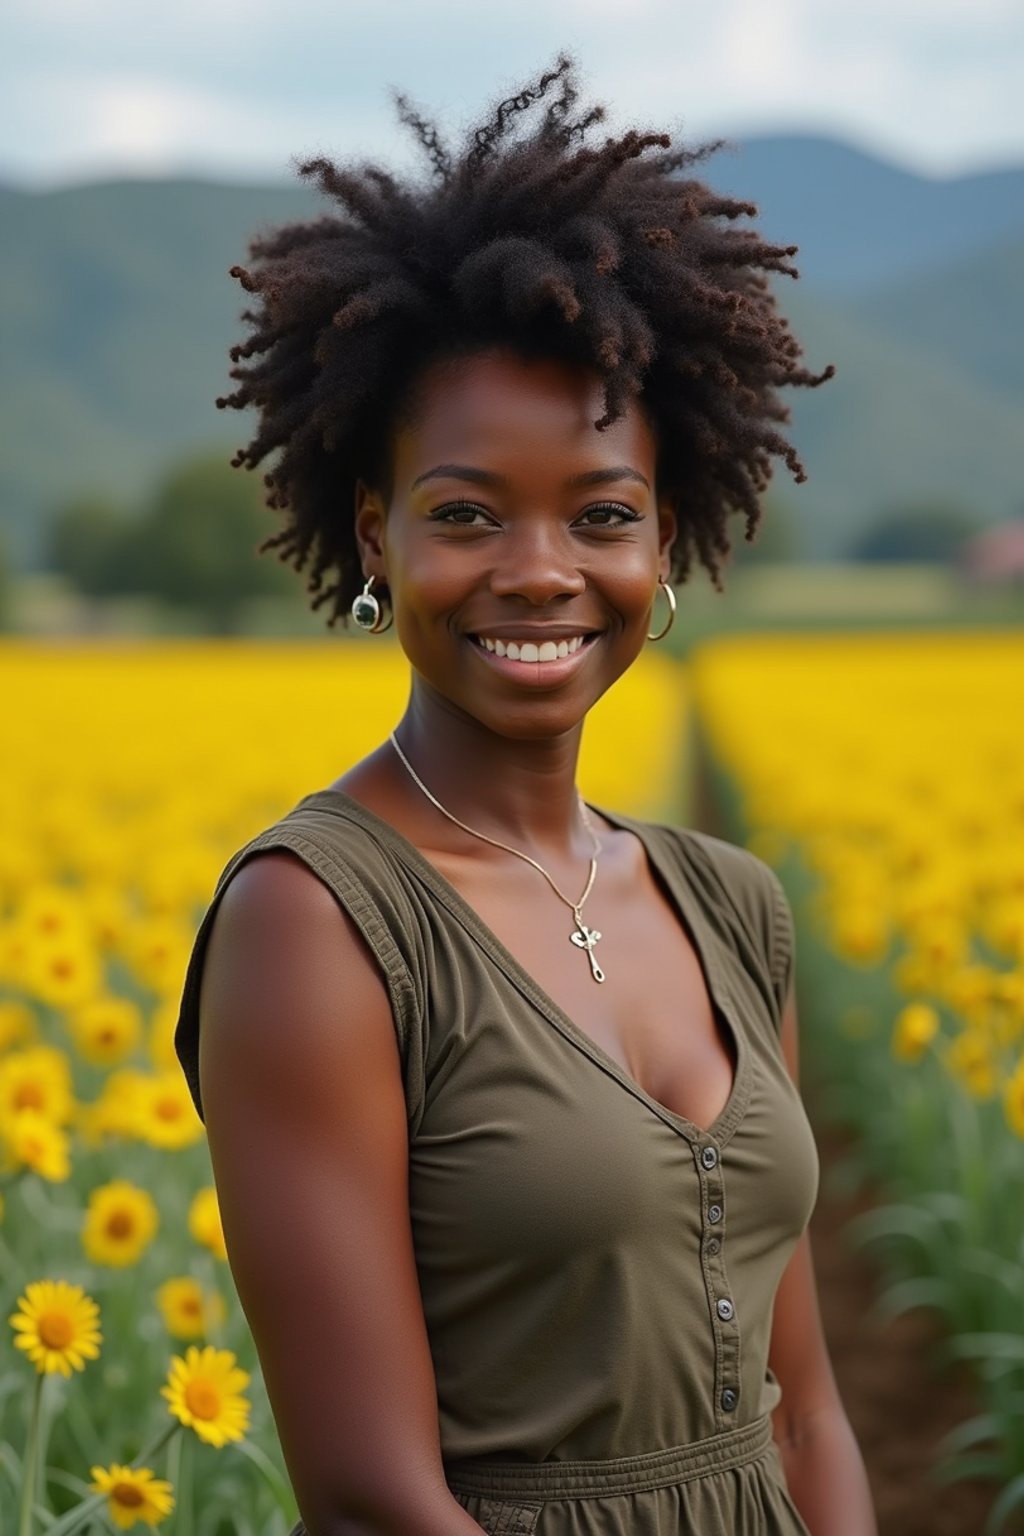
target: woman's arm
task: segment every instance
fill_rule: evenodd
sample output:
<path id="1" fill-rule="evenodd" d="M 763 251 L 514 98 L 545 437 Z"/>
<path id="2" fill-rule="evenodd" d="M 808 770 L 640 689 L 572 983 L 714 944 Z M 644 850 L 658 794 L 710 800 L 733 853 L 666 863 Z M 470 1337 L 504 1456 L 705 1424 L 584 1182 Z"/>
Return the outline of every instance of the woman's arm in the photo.
<path id="1" fill-rule="evenodd" d="M 865 1465 L 836 1386 L 821 1320 L 809 1235 L 805 1230 L 785 1270 L 776 1295 L 768 1363 L 782 1386 L 783 1396 L 773 1415 L 773 1428 L 792 1497 L 813 1536 L 877 1536 L 877 1527 Z M 791 987 L 783 1017 L 781 1036 L 784 1055 L 793 1081 L 798 1083 L 799 1065 L 798 1026 L 795 998 Z"/>
<path id="2" fill-rule="evenodd" d="M 325 885 L 288 851 L 269 851 L 249 860 L 225 890 L 211 931 L 202 980 L 199 1056 L 204 1114 L 232 1275 L 257 1348 L 287 1468 L 308 1536 L 479 1536 L 480 1528 L 448 1491 L 443 1472 L 434 1380 L 411 1238 L 408 1197 L 408 1133 L 399 1055 L 387 988 L 362 934 Z"/>

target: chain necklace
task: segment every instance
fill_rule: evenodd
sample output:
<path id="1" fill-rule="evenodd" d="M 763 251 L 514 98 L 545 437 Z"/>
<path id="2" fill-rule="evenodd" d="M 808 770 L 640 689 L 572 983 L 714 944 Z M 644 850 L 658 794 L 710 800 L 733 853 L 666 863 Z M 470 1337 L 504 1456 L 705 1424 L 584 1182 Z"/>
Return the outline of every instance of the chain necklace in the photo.
<path id="1" fill-rule="evenodd" d="M 594 955 L 594 947 L 602 936 L 600 931 L 587 928 L 582 915 L 582 907 L 592 888 L 597 873 L 597 857 L 602 848 L 582 799 L 577 790 L 577 799 L 583 819 L 594 845 L 587 882 L 579 900 L 574 902 L 562 893 L 550 875 L 535 859 L 510 846 L 476 831 L 457 818 L 442 805 L 421 780 L 409 762 L 392 731 L 389 736 L 389 740 L 411 777 L 434 806 L 452 822 L 475 837 L 525 860 L 541 873 L 559 898 L 573 911 L 578 926 L 569 936 L 572 943 L 586 952 L 593 978 L 598 983 L 604 982 L 605 976 Z"/>

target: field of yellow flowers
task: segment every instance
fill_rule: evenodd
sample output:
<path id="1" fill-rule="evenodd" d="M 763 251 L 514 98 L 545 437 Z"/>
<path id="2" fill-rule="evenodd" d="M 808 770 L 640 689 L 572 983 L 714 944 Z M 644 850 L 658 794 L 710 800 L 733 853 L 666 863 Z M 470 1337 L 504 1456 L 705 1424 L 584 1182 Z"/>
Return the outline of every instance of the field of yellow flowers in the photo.
<path id="1" fill-rule="evenodd" d="M 177 642 L 89 647 L 11 642 L 0 646 L 0 685 L 7 743 L 0 783 L 0 1301 L 7 1344 L 0 1343 L 0 1531 L 18 1536 L 155 1525 L 178 1536 L 281 1536 L 297 1518 L 251 1338 L 231 1281 L 204 1134 L 171 1044 L 184 974 L 196 927 L 224 863 L 239 845 L 377 745 L 401 716 L 408 692 L 408 667 L 396 646 L 356 642 Z M 668 659 L 651 653 L 597 706 L 588 722 L 579 782 L 591 801 L 643 816 L 679 816 L 686 768 L 686 674 Z"/>
<path id="2" fill-rule="evenodd" d="M 858 1236 L 882 1255 L 892 1281 L 882 1303 L 891 1314 L 916 1305 L 936 1308 L 950 1329 L 949 1352 L 976 1362 L 987 1410 L 949 1437 L 944 1476 L 989 1476 L 1004 1485 L 986 1533 L 995 1532 L 1024 1501 L 1024 695 L 1024 631 L 1001 632 L 729 637 L 703 645 L 693 664 L 694 715 L 729 835 L 750 845 L 780 871 L 795 906 L 801 951 L 798 972 L 808 1058 L 836 1117 L 854 1128 L 861 1173 L 891 1192 L 891 1201 L 858 1222 Z"/>

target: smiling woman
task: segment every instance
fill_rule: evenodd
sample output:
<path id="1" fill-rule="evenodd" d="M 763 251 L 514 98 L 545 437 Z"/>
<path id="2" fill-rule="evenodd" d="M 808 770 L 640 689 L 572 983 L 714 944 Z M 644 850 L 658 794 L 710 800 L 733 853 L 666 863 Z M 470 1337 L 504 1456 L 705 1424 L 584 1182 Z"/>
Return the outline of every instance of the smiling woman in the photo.
<path id="1" fill-rule="evenodd" d="M 872 1536 L 867 1484 L 825 1353 L 805 1232 L 819 1180 L 815 1144 L 797 1089 L 792 916 L 778 877 L 754 854 L 696 830 L 636 820 L 583 802 L 575 780 L 589 710 L 669 624 L 694 551 L 718 584 L 729 512 L 742 511 L 752 536 L 775 454 L 803 479 L 775 385 L 821 383 L 805 371 L 764 276 L 793 252 L 720 225 L 754 209 L 673 174 L 710 150 L 671 150 L 668 134 L 631 131 L 594 149 L 584 141 L 603 108 L 573 120 L 576 89 L 566 57 L 474 131 L 458 160 L 399 97 L 435 169 L 433 186 L 405 187 L 381 167 L 303 166 L 347 212 L 261 236 L 237 276 L 262 301 L 251 340 L 233 352 L 242 386 L 225 404 L 260 407 L 261 423 L 239 466 L 283 450 L 266 482 L 287 526 L 261 547 L 312 565 L 310 592 L 372 633 L 393 626 L 412 673 L 407 710 L 385 742 L 240 848 L 222 871 L 190 958 L 174 1042 L 209 1139 L 229 1261 L 252 1330 L 301 1516 L 296 1533 L 531 1536 Z M 556 88 L 535 133 L 515 142 L 509 129 Z M 643 774 L 643 741 L 620 744 Z M 658 591 L 668 597 L 668 617 L 651 624 Z"/>

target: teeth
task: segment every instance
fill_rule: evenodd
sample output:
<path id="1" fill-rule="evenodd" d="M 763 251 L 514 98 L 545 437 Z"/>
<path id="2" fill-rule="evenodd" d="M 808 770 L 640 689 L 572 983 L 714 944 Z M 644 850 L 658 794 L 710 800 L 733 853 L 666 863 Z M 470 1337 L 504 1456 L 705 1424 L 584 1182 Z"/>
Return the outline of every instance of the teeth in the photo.
<path id="1" fill-rule="evenodd" d="M 521 642 L 496 640 L 483 636 L 477 636 L 478 641 L 484 648 L 500 657 L 506 655 L 509 659 L 527 662 L 546 662 L 564 658 L 576 652 L 584 644 L 585 636 L 577 636 L 567 641 L 545 641 L 539 645 L 530 641 Z"/>

